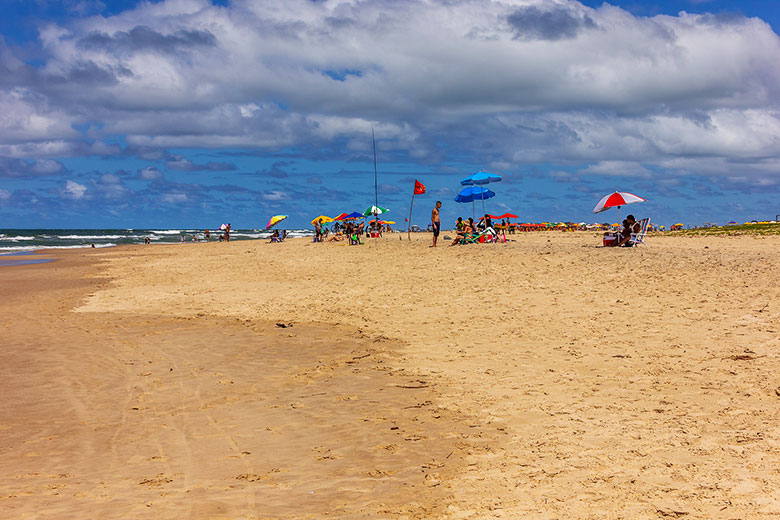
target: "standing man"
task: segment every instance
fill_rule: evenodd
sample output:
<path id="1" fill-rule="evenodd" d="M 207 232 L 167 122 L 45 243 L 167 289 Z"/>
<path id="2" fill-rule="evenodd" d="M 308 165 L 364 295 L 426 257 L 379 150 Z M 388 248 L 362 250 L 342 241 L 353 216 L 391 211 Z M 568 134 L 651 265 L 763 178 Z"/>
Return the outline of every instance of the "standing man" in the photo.
<path id="1" fill-rule="evenodd" d="M 442 205 L 442 201 L 436 201 L 435 207 L 432 211 L 432 218 L 433 239 L 433 243 L 431 247 L 436 247 L 441 225 L 440 220 L 439 211 Z"/>

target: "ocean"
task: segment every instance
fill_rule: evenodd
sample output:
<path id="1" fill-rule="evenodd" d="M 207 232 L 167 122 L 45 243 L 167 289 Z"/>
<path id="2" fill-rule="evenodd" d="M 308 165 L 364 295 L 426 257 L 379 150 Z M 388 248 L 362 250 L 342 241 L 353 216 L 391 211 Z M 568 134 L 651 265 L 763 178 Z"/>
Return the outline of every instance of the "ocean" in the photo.
<path id="1" fill-rule="evenodd" d="M 147 236 L 152 244 L 168 244 L 194 241 L 205 241 L 204 230 L 188 229 L 0 229 L 0 255 L 43 249 L 62 249 L 96 247 L 110 247 L 126 244 L 144 244 Z M 272 231 L 253 229 L 231 229 L 230 241 L 239 240 L 269 239 Z M 287 230 L 288 237 L 292 238 L 306 236 L 313 236 L 313 230 Z M 221 231 L 211 229 L 211 241 L 217 241 Z"/>

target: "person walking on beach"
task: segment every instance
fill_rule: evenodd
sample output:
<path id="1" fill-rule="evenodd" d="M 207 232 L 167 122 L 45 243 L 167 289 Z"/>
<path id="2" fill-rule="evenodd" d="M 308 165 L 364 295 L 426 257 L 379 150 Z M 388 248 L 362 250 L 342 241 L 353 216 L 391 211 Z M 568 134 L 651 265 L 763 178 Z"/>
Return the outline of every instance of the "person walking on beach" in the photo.
<path id="1" fill-rule="evenodd" d="M 432 211 L 432 215 L 431 219 L 432 221 L 433 239 L 433 243 L 431 247 L 436 247 L 441 225 L 440 220 L 439 211 L 442 205 L 442 201 L 436 201 L 435 207 Z"/>

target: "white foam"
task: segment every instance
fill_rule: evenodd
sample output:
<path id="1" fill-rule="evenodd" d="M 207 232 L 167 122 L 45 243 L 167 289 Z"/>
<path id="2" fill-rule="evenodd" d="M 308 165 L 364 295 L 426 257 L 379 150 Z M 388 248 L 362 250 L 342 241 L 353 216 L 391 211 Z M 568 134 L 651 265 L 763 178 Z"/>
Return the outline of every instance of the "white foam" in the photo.
<path id="1" fill-rule="evenodd" d="M 0 251 L 16 252 L 40 250 L 45 249 L 69 249 L 88 248 L 92 246 L 88 245 L 81 245 L 59 246 L 53 246 L 41 245 L 39 246 L 26 246 L 12 247 L 14 246 L 6 247 L 0 246 Z M 114 243 L 109 243 L 105 244 L 95 244 L 95 248 L 114 247 L 118 245 Z"/>
<path id="2" fill-rule="evenodd" d="M 138 236 L 114 235 L 65 235 L 61 236 L 55 236 L 51 238 L 65 239 L 88 240 L 116 239 L 129 238 L 142 238 Z"/>

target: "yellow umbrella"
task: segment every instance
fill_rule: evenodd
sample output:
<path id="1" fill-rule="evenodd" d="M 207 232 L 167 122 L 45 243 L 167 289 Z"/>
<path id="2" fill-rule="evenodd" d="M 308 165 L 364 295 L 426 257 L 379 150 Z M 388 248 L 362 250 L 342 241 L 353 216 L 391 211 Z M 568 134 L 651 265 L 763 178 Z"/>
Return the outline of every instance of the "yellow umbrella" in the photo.
<path id="1" fill-rule="evenodd" d="M 332 222 L 334 221 L 334 219 L 330 217 L 324 215 L 320 215 L 311 221 L 312 226 L 313 225 L 318 221 L 322 224 Z"/>

